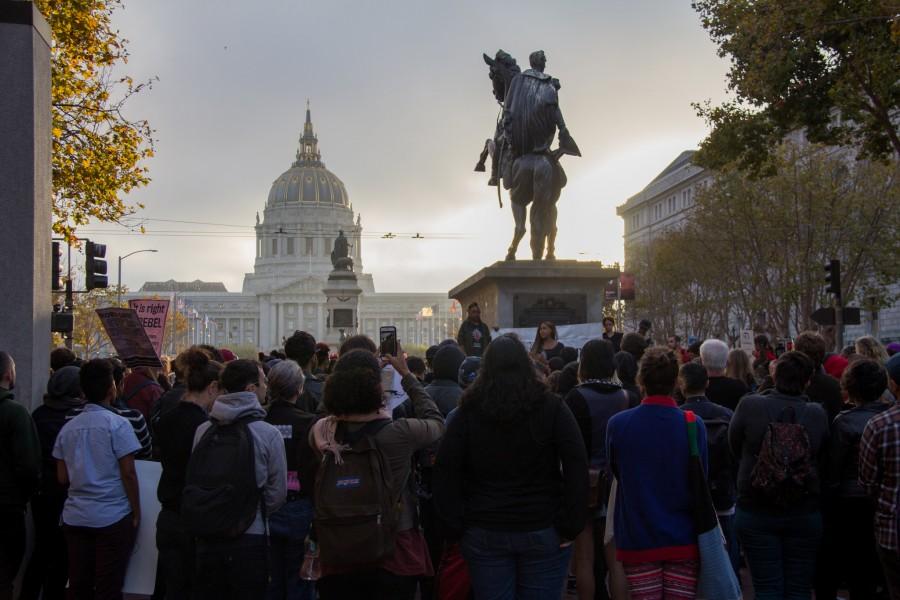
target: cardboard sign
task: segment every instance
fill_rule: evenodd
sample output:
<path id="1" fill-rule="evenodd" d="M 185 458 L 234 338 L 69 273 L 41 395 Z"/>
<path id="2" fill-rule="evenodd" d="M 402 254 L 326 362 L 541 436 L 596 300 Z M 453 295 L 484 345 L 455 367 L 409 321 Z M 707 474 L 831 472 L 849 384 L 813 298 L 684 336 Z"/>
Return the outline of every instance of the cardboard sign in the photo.
<path id="1" fill-rule="evenodd" d="M 135 460 L 135 467 L 138 478 L 141 513 L 141 519 L 134 546 L 126 573 L 122 591 L 128 594 L 136 594 L 149 596 L 154 593 L 158 555 L 156 544 L 156 523 L 161 507 L 156 493 L 162 470 L 161 463 L 141 460 Z"/>
<path id="2" fill-rule="evenodd" d="M 161 368 L 162 364 L 156 351 L 134 310 L 127 308 L 104 308 L 95 310 L 118 356 L 125 365 L 132 368 L 142 366 L 157 368 Z"/>
<path id="3" fill-rule="evenodd" d="M 161 351 L 165 337 L 165 331 L 168 311 L 170 303 L 170 299 L 133 299 L 128 301 L 129 307 L 135 311 L 157 354 L 161 355 Z"/>

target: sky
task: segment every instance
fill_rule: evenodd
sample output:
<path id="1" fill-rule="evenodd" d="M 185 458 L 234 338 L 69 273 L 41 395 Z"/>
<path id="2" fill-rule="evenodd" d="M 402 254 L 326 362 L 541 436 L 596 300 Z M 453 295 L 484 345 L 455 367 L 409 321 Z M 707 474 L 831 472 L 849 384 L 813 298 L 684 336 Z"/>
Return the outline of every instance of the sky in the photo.
<path id="1" fill-rule="evenodd" d="M 155 130 L 156 156 L 147 162 L 153 182 L 125 198 L 129 203 L 142 203 L 147 234 L 129 234 L 117 225 L 91 225 L 89 238 L 107 242 L 111 279 L 116 276 L 116 257 L 141 248 L 159 251 L 130 257 L 123 265 L 122 283 L 135 290 L 145 281 L 201 279 L 224 282 L 229 291 L 238 291 L 255 258 L 252 225 L 264 206 L 272 182 L 292 164 L 309 98 L 323 162 L 343 181 L 366 232 L 420 232 L 425 239 L 362 239 L 363 264 L 374 277 L 377 292 L 445 292 L 479 269 L 503 258 L 514 228 L 507 196 L 501 210 L 486 174 L 472 172 L 485 139 L 492 135 L 498 111 L 482 52 L 492 56 L 499 47 L 512 54 L 525 69 L 531 51 L 542 48 L 547 54 L 547 72 L 561 81 L 560 104 L 569 129 L 584 156 L 562 158 L 570 182 L 559 199 L 557 258 L 621 262 L 623 225 L 614 208 L 639 191 L 683 150 L 696 147 L 709 130 L 690 103 L 725 99 L 727 62 L 720 58 L 687 0 L 437 1 L 422 0 L 214 1 L 132 0 L 114 14 L 114 25 L 129 42 L 131 57 L 123 70 L 138 80 L 157 78 L 152 88 L 128 100 L 127 116 L 147 119 Z M 210 233 L 226 230 L 247 233 L 247 237 L 222 237 Z M 518 247 L 521 260 L 530 254 L 527 236 Z M 209 227 L 154 219 L 218 223 Z"/>

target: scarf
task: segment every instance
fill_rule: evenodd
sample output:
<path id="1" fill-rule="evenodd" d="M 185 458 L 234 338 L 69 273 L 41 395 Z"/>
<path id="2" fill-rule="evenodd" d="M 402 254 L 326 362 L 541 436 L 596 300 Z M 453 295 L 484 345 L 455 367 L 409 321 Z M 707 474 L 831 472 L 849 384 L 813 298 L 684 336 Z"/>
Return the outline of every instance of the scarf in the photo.
<path id="1" fill-rule="evenodd" d="M 312 433 L 315 446 L 323 455 L 326 451 L 332 453 L 336 464 L 344 464 L 340 453 L 350 447 L 337 441 L 335 437 L 337 427 L 339 422 L 358 423 L 366 423 L 382 419 L 391 419 L 392 415 L 385 406 L 378 411 L 366 414 L 354 414 L 338 416 L 329 416 L 319 420 L 313 425 Z"/>

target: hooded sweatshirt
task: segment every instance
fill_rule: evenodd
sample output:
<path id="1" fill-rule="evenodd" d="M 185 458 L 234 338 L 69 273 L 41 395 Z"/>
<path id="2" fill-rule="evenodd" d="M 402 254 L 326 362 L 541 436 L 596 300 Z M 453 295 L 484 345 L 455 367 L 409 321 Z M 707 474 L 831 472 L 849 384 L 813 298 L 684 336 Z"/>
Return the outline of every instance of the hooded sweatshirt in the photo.
<path id="1" fill-rule="evenodd" d="M 281 507 L 286 497 L 287 471 L 284 444 L 281 434 L 274 426 L 263 421 L 266 415 L 255 394 L 251 392 L 238 392 L 220 396 L 215 401 L 210 412 L 210 422 L 201 424 L 196 431 L 193 444 L 194 448 L 213 422 L 220 424 L 228 424 L 243 418 L 255 418 L 260 419 L 247 424 L 254 441 L 255 466 L 257 486 L 263 489 L 263 494 L 267 515 L 271 515 Z M 245 534 L 264 535 L 266 530 L 262 514 L 258 509 L 256 518 Z"/>

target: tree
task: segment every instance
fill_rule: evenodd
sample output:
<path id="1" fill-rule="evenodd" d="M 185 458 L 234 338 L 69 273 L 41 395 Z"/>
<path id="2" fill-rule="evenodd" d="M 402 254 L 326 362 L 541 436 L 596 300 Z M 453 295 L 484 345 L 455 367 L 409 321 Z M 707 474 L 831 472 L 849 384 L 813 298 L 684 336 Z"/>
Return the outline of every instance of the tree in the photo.
<path id="1" fill-rule="evenodd" d="M 73 242 L 77 227 L 88 223 L 90 218 L 106 221 L 115 221 L 143 206 L 126 204 L 121 195 L 149 182 L 148 172 L 141 162 L 153 155 L 152 130 L 146 120 L 130 120 L 122 112 L 128 99 L 148 86 L 150 82 L 137 84 L 128 76 L 114 76 L 112 72 L 128 59 L 127 42 L 111 26 L 111 16 L 123 0 L 36 0 L 36 5 L 50 24 L 53 38 L 51 51 L 53 222 L 53 231 Z"/>
<path id="2" fill-rule="evenodd" d="M 640 281 L 646 310 L 656 310 L 658 322 L 669 332 L 667 319 L 691 318 L 687 332 L 702 335 L 727 333 L 729 321 L 751 325 L 759 314 L 765 313 L 770 333 L 783 336 L 814 327 L 809 316 L 816 308 L 830 304 L 824 285 L 824 264 L 834 258 L 842 260 L 842 291 L 846 303 L 864 303 L 867 309 L 889 306 L 893 301 L 889 287 L 900 279 L 900 235 L 900 164 L 849 160 L 843 153 L 822 146 L 785 144 L 775 152 L 771 165 L 772 175 L 753 177 L 733 168 L 721 172 L 708 187 L 697 192 L 696 203 L 683 228 L 652 241 L 651 264 L 637 263 L 637 277 L 654 277 L 655 281 Z"/>
<path id="3" fill-rule="evenodd" d="M 767 158 L 789 133 L 803 129 L 811 142 L 855 147 L 861 158 L 884 159 L 900 152 L 897 112 L 900 108 L 900 17 L 894 0 L 695 0 L 692 4 L 719 50 L 719 56 L 731 58 L 728 86 L 737 98 L 720 106 L 695 105 L 698 111 L 714 128 L 693 159 L 700 165 L 718 169 L 732 162 L 755 173 L 768 166 Z"/>
<path id="4" fill-rule="evenodd" d="M 98 288 L 77 296 L 73 312 L 74 318 L 73 343 L 74 351 L 80 356 L 87 359 L 99 356 L 113 355 L 116 353 L 96 312 L 97 308 L 116 307 L 127 307 L 127 302 L 117 303 L 118 290 L 114 285 L 107 288 Z M 55 333 L 54 345 L 62 345 L 62 337 Z M 127 293 L 127 289 L 123 285 L 122 294 Z M 62 303 L 62 293 L 57 300 Z"/>

